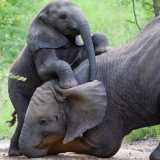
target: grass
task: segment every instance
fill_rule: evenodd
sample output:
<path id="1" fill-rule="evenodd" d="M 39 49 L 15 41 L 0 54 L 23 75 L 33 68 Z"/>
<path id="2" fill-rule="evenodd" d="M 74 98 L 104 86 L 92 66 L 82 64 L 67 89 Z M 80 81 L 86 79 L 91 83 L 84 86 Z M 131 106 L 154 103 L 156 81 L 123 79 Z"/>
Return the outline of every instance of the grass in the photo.
<path id="1" fill-rule="evenodd" d="M 130 141 L 134 141 L 146 139 L 151 137 L 155 137 L 159 138 L 160 136 L 160 127 L 158 126 L 152 126 L 154 127 L 149 127 L 138 129 L 133 131 L 127 136 L 127 140 Z"/>
<path id="2" fill-rule="evenodd" d="M 18 54 L 19 54 L 25 43 L 28 28 L 33 18 L 36 14 L 43 6 L 49 2 L 48 0 L 0 0 L 0 63 L 0 119 L 0 137 L 10 137 L 14 131 L 14 127 L 10 129 L 5 122 L 10 119 L 10 115 L 12 111 L 12 106 L 9 100 L 7 92 L 7 80 L 8 70 L 11 64 L 15 59 Z M 101 31 L 106 33 L 106 35 L 109 39 L 112 46 L 118 46 L 122 45 L 127 42 L 131 39 L 137 34 L 138 30 L 134 22 L 134 18 L 132 10 L 132 6 L 129 0 L 92 0 L 72 0 L 80 6 L 86 15 L 91 25 L 92 32 Z M 146 0 L 145 6 L 141 4 L 140 1 L 136 1 L 136 8 L 138 19 L 141 27 L 153 16 L 152 11 L 148 3 L 151 3 L 151 0 Z M 160 135 L 160 127 L 152 127 L 150 128 L 141 129 L 134 131 L 128 137 L 129 140 L 135 140 L 150 136 L 156 136 Z"/>

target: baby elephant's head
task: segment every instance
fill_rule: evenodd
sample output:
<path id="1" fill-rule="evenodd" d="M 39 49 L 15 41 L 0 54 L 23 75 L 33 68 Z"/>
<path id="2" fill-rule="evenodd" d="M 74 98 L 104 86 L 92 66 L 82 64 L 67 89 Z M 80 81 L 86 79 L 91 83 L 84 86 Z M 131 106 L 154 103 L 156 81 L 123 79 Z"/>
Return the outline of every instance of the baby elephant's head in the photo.
<path id="1" fill-rule="evenodd" d="M 82 38 L 84 43 L 84 46 L 87 52 L 90 65 L 90 80 L 94 80 L 96 75 L 96 70 L 95 53 L 93 44 L 91 36 L 90 26 L 86 18 L 83 13 L 78 6 L 77 6 L 66 0 L 57 0 L 57 1 L 49 3 L 46 7 L 43 8 L 33 21 L 28 33 L 27 44 L 28 48 L 34 53 L 40 49 L 44 48 L 47 49 L 53 49 L 68 47 L 71 43 L 75 43 L 75 40 L 76 36 L 81 35 Z"/>
<path id="2" fill-rule="evenodd" d="M 48 147 L 57 143 L 68 143 L 81 136 L 88 130 L 96 126 L 102 121 L 104 117 L 107 104 L 106 103 L 106 93 L 104 88 L 101 82 L 95 81 L 83 84 L 73 88 L 63 90 L 58 88 L 57 84 L 53 81 L 47 82 L 36 90 L 30 102 L 26 115 L 19 141 L 19 144 L 21 152 L 29 157 L 37 157 L 47 155 L 48 151 Z"/>
<path id="3" fill-rule="evenodd" d="M 51 27 L 55 28 L 55 29 L 61 33 L 66 36 L 73 37 L 80 34 L 83 29 L 83 28 L 80 27 L 86 27 L 83 25 L 88 25 L 88 23 L 84 15 L 78 6 L 68 1 L 64 0 L 57 0 L 57 1 L 49 3 L 46 7 L 45 6 L 39 14 L 38 17 L 43 22 Z"/>

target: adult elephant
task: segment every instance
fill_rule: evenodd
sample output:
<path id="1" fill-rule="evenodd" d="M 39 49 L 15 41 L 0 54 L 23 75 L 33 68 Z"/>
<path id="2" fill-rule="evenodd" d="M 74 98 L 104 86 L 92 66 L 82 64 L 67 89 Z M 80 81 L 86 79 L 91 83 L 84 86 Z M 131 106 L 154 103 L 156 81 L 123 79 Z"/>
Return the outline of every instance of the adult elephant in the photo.
<path id="1" fill-rule="evenodd" d="M 95 81 L 87 83 L 89 66 L 87 62 L 82 63 L 75 71 L 76 78 L 81 85 L 66 90 L 58 88 L 57 85 L 53 85 L 53 81 L 48 82 L 36 90 L 31 100 L 25 119 L 19 142 L 22 153 L 30 157 L 34 157 L 43 156 L 47 154 L 55 154 L 63 152 L 71 152 L 91 154 L 100 157 L 112 157 L 118 150 L 120 148 L 123 137 L 133 130 L 139 128 L 155 125 L 160 123 L 160 74 L 159 70 L 160 66 L 160 17 L 158 17 L 145 27 L 142 33 L 132 42 L 121 48 L 112 50 L 112 51 L 96 57 L 97 69 L 97 74 L 96 79 L 102 82 Z M 160 160 L 160 147 L 158 147 L 151 155 L 150 160 Z"/>

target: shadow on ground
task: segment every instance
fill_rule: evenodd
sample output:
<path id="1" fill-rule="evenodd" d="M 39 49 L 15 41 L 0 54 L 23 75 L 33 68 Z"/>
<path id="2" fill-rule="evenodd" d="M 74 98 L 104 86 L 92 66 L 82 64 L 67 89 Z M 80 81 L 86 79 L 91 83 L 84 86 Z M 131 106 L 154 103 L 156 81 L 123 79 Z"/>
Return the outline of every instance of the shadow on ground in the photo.
<path id="1" fill-rule="evenodd" d="M 158 140 L 153 139 L 149 139 L 144 141 L 140 141 L 129 143 L 124 143 L 118 153 L 112 158 L 106 159 L 102 159 L 104 160 L 148 160 L 149 158 L 149 156 L 152 151 L 158 144 Z M 72 153 L 64 153 L 66 154 L 61 154 L 57 156 L 51 156 L 42 158 L 38 158 L 35 160 L 103 160 L 92 156 L 84 155 L 80 155 Z M 27 160 L 27 158 L 22 156 L 20 157 L 12 158 L 14 157 L 10 158 L 7 155 L 9 143 L 9 140 L 1 140 L 0 143 L 0 160 Z M 33 159 L 28 159 L 31 160 Z"/>

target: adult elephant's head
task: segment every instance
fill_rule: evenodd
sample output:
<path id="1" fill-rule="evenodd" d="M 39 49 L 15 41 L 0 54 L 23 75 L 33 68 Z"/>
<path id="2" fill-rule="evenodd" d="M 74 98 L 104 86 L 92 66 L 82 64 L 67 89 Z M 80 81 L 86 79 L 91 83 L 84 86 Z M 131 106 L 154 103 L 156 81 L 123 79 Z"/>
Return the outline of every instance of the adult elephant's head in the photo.
<path id="1" fill-rule="evenodd" d="M 48 151 L 48 147 L 40 148 L 44 141 L 45 142 L 50 144 L 48 145 L 56 146 L 56 143 L 60 143 L 65 144 L 73 141 L 77 138 L 82 136 L 84 132 L 96 126 L 101 123 L 105 115 L 106 107 L 107 107 L 106 100 L 106 93 L 104 88 L 101 82 L 97 81 L 89 82 L 70 89 L 60 90 L 62 89 L 55 89 L 55 83 L 56 82 L 52 81 L 47 82 L 36 90 L 30 102 L 26 115 L 19 141 L 19 146 L 22 153 L 29 157 L 38 157 L 42 156 L 47 155 Z M 47 138 L 49 141 L 47 142 Z"/>
<path id="2" fill-rule="evenodd" d="M 81 35 L 88 54 L 90 66 L 90 80 L 94 80 L 96 75 L 95 53 L 91 37 L 90 28 L 88 22 L 80 9 L 72 3 L 65 0 L 59 0 L 51 3 L 44 8 L 37 16 L 33 22 L 30 28 L 28 38 L 28 44 L 32 51 L 39 50 L 37 49 L 44 48 L 58 48 L 68 46 L 68 43 L 74 41 L 77 35 Z"/>

